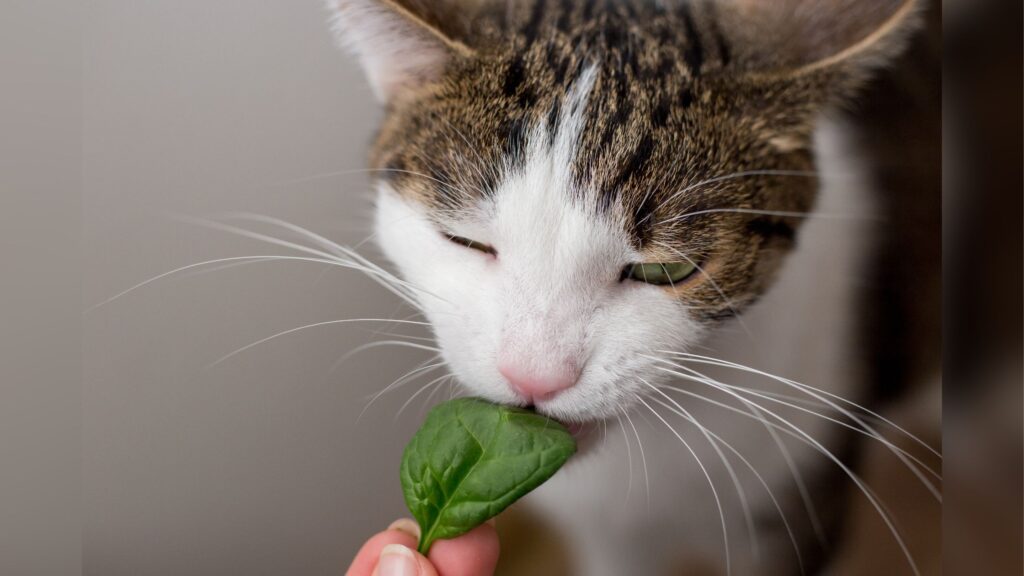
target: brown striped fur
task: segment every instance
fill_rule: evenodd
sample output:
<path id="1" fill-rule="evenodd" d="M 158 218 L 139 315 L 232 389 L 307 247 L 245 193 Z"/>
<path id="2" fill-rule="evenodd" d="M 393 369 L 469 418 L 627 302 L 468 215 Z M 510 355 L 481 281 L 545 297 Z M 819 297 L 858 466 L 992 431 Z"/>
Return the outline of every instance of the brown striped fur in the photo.
<path id="1" fill-rule="evenodd" d="M 397 0 L 340 0 L 340 6 L 374 3 L 395 9 L 396 25 L 437 40 L 446 57 L 435 77 L 419 78 L 388 97 L 388 114 L 372 151 L 372 166 L 387 175 L 396 190 L 428 207 L 440 224 L 475 206 L 494 189 L 506 170 L 522 160 L 526 137 L 534 126 L 556 127 L 567 92 L 584 68 L 594 65 L 598 75 L 585 113 L 586 124 L 573 169 L 577 189 L 595 191 L 593 210 L 613 213 L 649 261 L 680 261 L 680 253 L 713 271 L 670 289 L 708 320 L 731 316 L 768 287 L 783 257 L 793 246 L 801 218 L 723 212 L 732 209 L 803 213 L 813 209 L 817 180 L 792 173 L 814 171 L 811 136 L 815 119 L 827 105 L 849 94 L 869 69 L 898 47 L 911 13 L 914 1 L 828 1 L 829 10 L 796 0 L 775 2 L 737 1 L 539 0 L 508 2 Z M 753 171 L 779 171 L 787 174 L 725 178 L 716 178 Z"/>

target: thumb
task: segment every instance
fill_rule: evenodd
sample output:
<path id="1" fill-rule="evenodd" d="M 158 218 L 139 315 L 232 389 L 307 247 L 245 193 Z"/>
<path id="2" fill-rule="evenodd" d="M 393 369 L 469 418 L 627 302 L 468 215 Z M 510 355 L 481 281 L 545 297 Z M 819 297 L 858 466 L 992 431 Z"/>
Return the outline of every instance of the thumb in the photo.
<path id="1" fill-rule="evenodd" d="M 400 544 L 389 544 L 383 547 L 373 576 L 437 576 L 437 571 L 425 557 L 410 548 Z"/>

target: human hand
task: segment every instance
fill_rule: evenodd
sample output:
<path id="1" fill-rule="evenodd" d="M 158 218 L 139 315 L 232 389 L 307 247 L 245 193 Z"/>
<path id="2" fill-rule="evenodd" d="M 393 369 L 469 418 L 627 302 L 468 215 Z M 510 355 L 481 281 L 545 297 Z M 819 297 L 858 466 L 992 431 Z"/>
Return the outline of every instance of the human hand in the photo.
<path id="1" fill-rule="evenodd" d="M 499 553 L 499 543 L 497 533 L 491 522 L 486 523 L 465 534 L 450 540 L 438 540 L 431 546 L 427 558 L 415 551 L 420 535 L 418 524 L 410 519 L 401 519 L 391 524 L 388 529 L 371 537 L 361 548 L 347 571 L 345 576 L 493 576 Z"/>

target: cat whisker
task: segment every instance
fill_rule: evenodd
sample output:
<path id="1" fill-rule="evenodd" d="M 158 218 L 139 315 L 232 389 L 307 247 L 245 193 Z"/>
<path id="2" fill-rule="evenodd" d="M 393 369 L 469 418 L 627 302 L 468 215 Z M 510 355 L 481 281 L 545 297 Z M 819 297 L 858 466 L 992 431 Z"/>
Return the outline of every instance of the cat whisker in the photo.
<path id="1" fill-rule="evenodd" d="M 420 365 L 394 381 L 381 390 L 374 394 L 360 413 L 356 420 L 357 424 L 373 404 L 381 397 L 390 391 L 401 387 L 415 380 L 416 377 L 430 372 L 446 365 L 445 361 L 438 362 L 433 364 L 426 364 L 441 357 L 439 354 L 434 356 L 420 364 Z"/>
<path id="2" fill-rule="evenodd" d="M 704 383 L 713 385 L 725 391 L 730 390 L 769 400 L 832 422 L 869 437 L 883 444 L 908 468 L 941 503 L 941 495 L 930 481 L 924 477 L 918 466 L 930 473 L 936 478 L 941 480 L 941 475 L 911 453 L 893 444 L 869 427 L 868 429 L 859 428 L 824 415 L 774 398 L 763 396 L 756 391 L 726 384 L 710 379 L 705 375 L 690 368 L 668 363 L 693 375 Z M 820 523 L 815 522 L 815 532 L 820 531 Z M 809 505 L 811 501 L 808 494 L 804 505 Z M 824 542 L 823 529 L 818 537 Z M 751 406 L 749 402 L 741 399 L 746 405 Z M 802 491 L 800 496 L 804 498 Z"/>
<path id="3" fill-rule="evenodd" d="M 224 217 L 268 224 L 284 228 L 309 240 L 327 250 L 337 258 L 347 258 L 346 262 L 350 262 L 365 267 L 366 271 L 371 272 L 376 276 L 394 283 L 402 285 L 414 291 L 432 296 L 444 302 L 444 299 L 425 291 L 409 282 L 398 278 L 364 256 L 348 247 L 342 246 L 324 237 L 298 225 L 276 218 L 259 214 L 245 213 L 230 213 Z"/>
<path id="4" fill-rule="evenodd" d="M 421 415 L 425 409 L 425 407 L 431 405 L 434 397 L 439 392 L 447 385 L 449 392 L 449 397 L 453 397 L 454 393 L 453 390 L 456 384 L 456 379 L 454 375 L 449 375 L 450 377 L 445 384 L 444 380 L 440 385 L 434 387 L 434 388 L 427 396 L 424 402 L 424 408 L 420 410 Z"/>
<path id="5" fill-rule="evenodd" d="M 905 456 L 940 481 L 942 475 L 908 451 L 895 445 L 879 433 L 870 427 L 866 428 L 855 426 L 803 406 L 787 401 L 787 397 L 779 398 L 777 394 L 771 394 L 739 386 L 726 384 L 719 382 L 720 385 L 734 391 L 770 401 L 833 423 L 868 437 L 881 443 L 895 453 Z M 662 359 L 658 359 L 669 365 L 697 375 L 704 376 L 691 368 Z M 925 485 L 934 488 L 928 481 L 924 479 Z M 908 466 L 913 471 L 915 467 Z M 832 408 L 826 404 L 825 408 Z"/>
<path id="6" fill-rule="evenodd" d="M 233 357 L 257 346 L 275 339 L 304 330 L 323 326 L 352 323 L 367 322 L 378 322 L 408 324 L 419 325 L 430 325 L 424 322 L 405 320 L 374 318 L 359 318 L 355 319 L 343 319 L 326 321 L 308 324 L 279 332 L 237 349 L 228 354 L 221 357 L 212 363 L 207 365 L 204 369 L 210 369 Z"/>
<path id="7" fill-rule="evenodd" d="M 652 407 L 641 397 L 637 396 L 637 400 L 655 415 L 683 445 L 694 458 L 706 479 L 712 492 L 720 517 L 723 536 L 726 570 L 727 576 L 731 576 L 732 572 L 731 567 L 731 555 L 729 543 L 727 524 L 725 518 L 724 508 L 723 508 L 720 497 L 708 470 L 698 457 L 696 452 L 676 430 Z"/>
<path id="8" fill-rule="evenodd" d="M 607 429 L 608 423 L 607 419 L 601 419 L 602 429 L 602 450 L 607 446 Z"/>
<path id="9" fill-rule="evenodd" d="M 449 387 L 449 395 L 448 399 L 450 400 L 454 399 L 458 395 L 458 391 L 455 385 L 456 381 L 453 379 L 449 381 L 448 389 Z"/>
<path id="10" fill-rule="evenodd" d="M 757 407 L 741 398 L 741 401 L 747 411 L 737 411 L 743 415 L 759 421 L 772 439 L 779 451 L 791 475 L 816 537 L 821 546 L 827 547 L 827 540 L 825 531 L 807 485 L 799 468 L 794 461 L 786 445 L 778 435 L 776 430 L 777 426 L 769 423 Z M 686 370 L 690 369 L 671 362 L 666 359 L 647 355 L 648 358 L 666 363 L 673 367 Z M 789 432 L 783 428 L 782 431 Z"/>
<path id="11" fill-rule="evenodd" d="M 670 354 L 687 357 L 693 362 L 732 368 L 767 377 L 806 393 L 815 393 L 828 397 L 862 411 L 895 429 L 917 443 L 938 458 L 942 458 L 942 454 L 922 440 L 892 421 L 864 406 L 833 393 L 802 383 L 755 369 L 751 367 L 729 361 L 708 356 L 682 352 L 670 351 L 663 351 Z M 821 398 L 816 398 L 840 411 L 840 408 Z"/>
<path id="12" fill-rule="evenodd" d="M 767 415 L 775 419 L 807 441 L 809 445 L 830 460 L 841 469 L 846 476 L 850 478 L 876 511 L 900 548 L 915 576 L 920 576 L 919 570 L 905 542 L 896 527 L 892 518 L 886 511 L 880 500 L 870 487 L 840 459 L 805 431 L 774 412 L 761 405 L 744 398 L 737 393 L 719 385 L 720 383 L 704 375 L 700 378 L 675 370 L 658 367 L 665 372 L 692 381 L 705 384 L 726 394 L 742 402 L 751 404 Z"/>
<path id="13" fill-rule="evenodd" d="M 649 218 L 660 209 L 673 200 L 694 190 L 708 185 L 731 180 L 760 176 L 776 176 L 791 177 L 820 178 L 821 176 L 818 172 L 814 171 L 782 170 L 748 170 L 710 178 L 687 186 L 677 192 L 662 202 L 643 219 L 645 220 Z"/>
<path id="14" fill-rule="evenodd" d="M 780 503 L 767 482 L 748 459 L 731 444 L 702 424 L 688 412 L 684 410 L 680 404 L 673 399 L 669 398 L 671 405 L 655 397 L 650 399 L 676 414 L 681 416 L 714 438 L 733 453 L 746 466 L 759 482 L 768 495 L 782 522 L 795 553 L 801 574 L 806 573 L 801 552 L 794 532 Z"/>
<path id="15" fill-rule="evenodd" d="M 818 541 L 824 547 L 828 546 L 824 528 L 805 482 L 788 449 L 779 437 L 778 431 L 804 444 L 810 445 L 807 441 L 785 428 L 772 422 L 768 422 L 763 413 L 746 401 L 741 402 L 747 410 L 740 409 L 685 389 L 666 385 L 661 385 L 662 389 L 686 395 L 721 408 L 744 417 L 759 421 L 764 426 L 778 448 L 785 461 L 793 479 L 813 530 Z"/>
<path id="16" fill-rule="evenodd" d="M 396 423 L 406 408 L 421 394 L 427 390 L 433 388 L 440 388 L 446 379 L 454 378 L 452 374 L 445 374 L 433 380 L 422 386 L 406 400 L 396 413 L 394 420 Z"/>
<path id="17" fill-rule="evenodd" d="M 892 451 L 909 459 L 916 465 L 937 479 L 941 481 L 941 474 L 909 452 L 897 446 L 879 434 L 849 424 L 807 408 L 756 391 L 741 387 L 725 385 L 729 388 L 741 393 L 770 401 L 817 417 L 829 421 L 880 442 Z M 937 488 L 928 481 L 922 480 L 932 493 L 941 500 L 941 496 L 938 492 Z"/>
<path id="18" fill-rule="evenodd" d="M 645 452 L 637 428 L 626 410 L 622 408 L 622 413 L 632 429 L 638 445 L 643 469 L 645 485 L 645 495 L 647 508 L 650 509 L 650 488 L 649 477 Z"/>
<path id="19" fill-rule="evenodd" d="M 748 208 L 714 208 L 689 212 L 659 221 L 657 225 L 662 225 L 674 223 L 689 218 L 708 214 L 725 213 L 759 215 L 796 218 L 804 218 L 846 220 L 863 220 L 867 218 L 866 216 L 859 216 L 847 214 L 839 214 L 807 212 L 776 210 L 750 209 Z"/>
<path id="20" fill-rule="evenodd" d="M 878 418 L 928 450 L 941 459 L 940 455 L 923 441 L 884 417 L 864 407 L 838 396 L 816 388 L 732 362 L 686 353 L 672 353 L 690 362 L 731 368 L 766 377 L 803 392 L 839 412 L 854 422 L 871 437 L 883 444 L 913 472 L 939 502 L 942 501 L 941 493 L 921 472 L 910 460 L 917 462 L 937 478 L 941 478 L 939 474 L 922 463 L 915 457 L 896 446 L 860 417 L 827 398 L 832 397 Z M 817 415 L 837 423 L 842 423 L 818 413 L 790 405 L 790 407 Z M 784 403 L 784 401 L 771 399 L 773 402 Z"/>
<path id="21" fill-rule="evenodd" d="M 709 434 L 707 429 L 696 420 L 692 415 L 665 393 L 643 378 L 638 378 L 640 382 L 644 384 L 656 394 L 660 395 L 670 402 L 676 404 L 678 411 L 682 412 L 688 419 L 696 425 L 722 462 L 734 486 L 741 505 L 748 531 L 751 537 L 753 554 L 756 559 L 760 559 L 760 547 L 748 499 L 746 494 L 730 461 L 725 455 L 713 437 Z"/>
<path id="22" fill-rule="evenodd" d="M 633 474 L 633 462 L 631 446 L 627 433 L 620 414 L 616 414 L 616 419 L 618 423 L 619 427 L 623 434 L 623 438 L 627 451 L 627 457 L 628 467 L 626 496 L 623 502 L 628 504 L 632 492 Z M 620 413 L 622 412 L 621 406 L 619 409 Z"/>
<path id="23" fill-rule="evenodd" d="M 212 259 L 191 264 L 174 269 L 149 278 L 130 287 L 85 310 L 82 314 L 88 314 L 148 285 L 163 279 L 180 273 L 213 265 L 226 263 L 235 264 L 244 264 L 277 261 L 290 261 L 311 262 L 343 267 L 332 259 L 277 255 L 254 255 Z"/>
<path id="24" fill-rule="evenodd" d="M 273 244 L 336 262 L 340 266 L 355 269 L 366 273 L 368 277 L 418 310 L 419 306 L 415 299 L 417 292 L 429 294 L 405 281 L 400 279 L 372 264 L 368 265 L 352 260 L 345 260 L 331 253 L 242 228 L 213 221 L 185 217 L 186 221 L 196 224 Z"/>
<path id="25" fill-rule="evenodd" d="M 411 341 L 427 343 L 427 345 L 436 344 L 436 339 L 432 337 L 420 336 L 416 336 L 407 334 L 392 332 L 375 332 L 376 335 L 393 337 L 403 339 L 406 341 Z"/>
<path id="26" fill-rule="evenodd" d="M 401 340 L 385 340 L 381 341 L 377 341 L 364 344 L 352 349 L 337 360 L 329 369 L 328 374 L 332 374 L 348 360 L 361 352 L 372 349 L 387 346 L 391 346 L 404 347 L 437 353 L 441 352 L 439 348 Z"/>

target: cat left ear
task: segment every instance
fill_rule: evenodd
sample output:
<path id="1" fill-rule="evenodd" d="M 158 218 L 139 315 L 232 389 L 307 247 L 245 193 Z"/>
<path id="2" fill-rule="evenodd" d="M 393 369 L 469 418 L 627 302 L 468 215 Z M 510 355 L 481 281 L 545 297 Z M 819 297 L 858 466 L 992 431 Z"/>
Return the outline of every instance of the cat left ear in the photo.
<path id="1" fill-rule="evenodd" d="M 386 103 L 399 94 L 439 78 L 452 58 L 472 55 L 473 51 L 459 39 L 459 32 L 467 26 L 467 14 L 459 13 L 444 1 L 414 0 L 327 0 L 332 14 L 332 27 L 340 44 L 358 58 L 378 99 Z"/>

